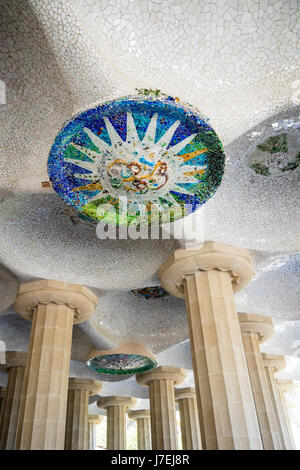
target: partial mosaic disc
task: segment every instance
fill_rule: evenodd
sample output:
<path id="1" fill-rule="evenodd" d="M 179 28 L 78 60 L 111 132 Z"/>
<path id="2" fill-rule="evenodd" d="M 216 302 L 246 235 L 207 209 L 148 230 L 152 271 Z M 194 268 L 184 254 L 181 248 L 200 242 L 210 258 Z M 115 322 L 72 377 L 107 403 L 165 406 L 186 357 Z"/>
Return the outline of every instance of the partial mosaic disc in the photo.
<path id="1" fill-rule="evenodd" d="M 145 356 L 137 354 L 128 354 L 116 353 L 114 354 L 105 354 L 98 356 L 93 357 L 86 362 L 87 367 L 94 371 L 104 374 L 134 374 L 147 371 L 153 368 L 157 365 L 156 361 L 152 358 Z"/>
<path id="2" fill-rule="evenodd" d="M 64 200 L 83 215 L 91 219 L 102 221 L 115 225 L 128 225 L 132 224 L 155 225 L 179 219 L 191 213 L 213 195 L 221 181 L 224 169 L 224 153 L 220 140 L 205 118 L 195 109 L 176 98 L 144 90 L 139 96 L 129 96 L 107 102 L 79 114 L 66 123 L 57 136 L 51 149 L 48 161 L 48 171 L 53 188 Z"/>

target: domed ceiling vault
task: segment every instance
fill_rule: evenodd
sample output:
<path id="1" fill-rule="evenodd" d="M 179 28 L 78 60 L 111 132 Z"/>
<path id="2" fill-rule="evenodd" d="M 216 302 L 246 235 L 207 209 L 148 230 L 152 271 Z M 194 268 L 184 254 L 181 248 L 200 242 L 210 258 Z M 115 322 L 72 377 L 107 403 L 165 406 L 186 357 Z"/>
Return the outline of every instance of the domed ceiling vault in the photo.
<path id="1" fill-rule="evenodd" d="M 273 316 L 279 326 L 272 347 L 297 358 L 296 329 L 293 324 L 300 320 L 298 283 L 299 263 L 299 172 L 300 83 L 297 54 L 299 2 L 274 0 L 260 2 L 171 0 L 167 2 L 144 0 L 113 1 L 47 0 L 1 0 L 1 91 L 5 86 L 5 100 L 0 101 L 0 187 L 0 261 L 3 266 L 4 293 L 0 323 L 3 338 L 12 338 L 10 331 L 15 331 L 20 344 L 26 343 L 26 329 L 10 308 L 19 282 L 47 278 L 85 284 L 99 295 L 99 306 L 92 320 L 77 327 L 78 335 L 74 335 L 73 360 L 80 361 L 90 346 L 103 349 L 116 345 L 124 338 L 137 339 L 163 359 L 178 357 L 177 364 L 188 368 L 189 357 L 173 353 L 177 347 L 180 352 L 188 339 L 184 305 L 181 300 L 169 297 L 147 299 L 131 292 L 158 285 L 157 270 L 179 244 L 179 240 L 101 240 L 96 237 L 94 227 L 77 219 L 48 185 L 47 162 L 50 147 L 63 124 L 75 114 L 109 100 L 143 91 L 158 90 L 191 103 L 209 118 L 224 145 L 226 164 L 223 180 L 217 192 L 196 214 L 204 221 L 204 230 L 199 241 L 212 240 L 249 248 L 257 273 L 251 284 L 236 296 L 237 310 Z M 124 380 L 124 394 L 129 393 L 130 381 Z M 146 397 L 136 384 L 136 396 Z M 11 315 L 11 322 L 19 327 L 10 326 L 6 319 Z M 110 394 L 109 384 L 104 393 Z"/>

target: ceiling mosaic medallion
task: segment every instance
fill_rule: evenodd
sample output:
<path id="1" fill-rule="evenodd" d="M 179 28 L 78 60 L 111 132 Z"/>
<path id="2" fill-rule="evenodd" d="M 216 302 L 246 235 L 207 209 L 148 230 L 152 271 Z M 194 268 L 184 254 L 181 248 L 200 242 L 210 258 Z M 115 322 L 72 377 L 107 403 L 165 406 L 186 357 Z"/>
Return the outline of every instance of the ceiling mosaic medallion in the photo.
<path id="1" fill-rule="evenodd" d="M 148 286 L 150 287 L 146 287 L 138 289 L 134 289 L 130 291 L 129 290 L 130 294 L 144 298 L 146 300 L 158 298 L 163 298 L 169 295 L 167 291 L 166 291 L 160 286 Z"/>
<path id="2" fill-rule="evenodd" d="M 248 163 L 251 169 L 263 176 L 282 176 L 295 169 L 300 165 L 300 130 L 290 130 L 271 135 L 250 149 L 247 155 Z"/>
<path id="3" fill-rule="evenodd" d="M 157 366 L 156 358 L 149 352 L 145 346 L 140 344 L 129 341 L 129 342 L 120 344 L 118 348 L 114 349 L 101 351 L 93 350 L 86 359 L 86 366 L 92 370 L 102 374 L 110 374 L 129 375 L 147 371 Z"/>
<path id="4" fill-rule="evenodd" d="M 178 99 L 150 90 L 140 90 L 138 96 L 129 96 L 109 101 L 74 116 L 59 132 L 51 149 L 48 161 L 48 171 L 51 183 L 56 192 L 71 206 L 88 218 L 116 225 L 128 225 L 132 223 L 149 224 L 158 224 L 176 220 L 194 211 L 214 194 L 221 181 L 224 169 L 224 154 L 222 145 L 218 137 L 205 118 L 194 108 Z"/>
<path id="5" fill-rule="evenodd" d="M 135 354 L 105 354 L 107 355 L 97 356 L 87 361 L 86 365 L 92 370 L 104 374 L 134 374 L 147 371 L 155 367 L 157 364 L 154 360 L 148 357 Z"/>

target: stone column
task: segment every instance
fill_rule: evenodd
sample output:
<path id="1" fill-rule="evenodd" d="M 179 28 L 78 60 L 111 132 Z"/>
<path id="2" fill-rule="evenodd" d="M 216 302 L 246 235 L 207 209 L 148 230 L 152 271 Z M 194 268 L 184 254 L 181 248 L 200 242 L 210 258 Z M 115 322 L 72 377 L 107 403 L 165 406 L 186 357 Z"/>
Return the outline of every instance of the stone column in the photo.
<path id="1" fill-rule="evenodd" d="M 208 242 L 197 248 L 176 250 L 169 260 L 160 268 L 159 275 L 163 288 L 175 296 L 185 298 L 186 304 L 198 406 L 200 429 L 203 449 L 241 450 L 254 449 L 262 449 L 260 434 L 243 345 L 234 299 L 234 292 L 243 288 L 249 283 L 254 273 L 252 262 L 246 249 L 227 246 L 213 242 Z"/>
<path id="2" fill-rule="evenodd" d="M 263 353 L 262 357 L 265 369 L 269 391 L 270 393 L 273 410 L 275 417 L 277 428 L 278 433 L 282 450 L 288 450 L 287 444 L 284 437 L 285 420 L 283 414 L 279 392 L 274 374 L 284 369 L 286 364 L 284 356 L 278 355 L 274 355 Z"/>
<path id="3" fill-rule="evenodd" d="M 285 440 L 289 449 L 294 450 L 296 449 L 293 433 L 291 427 L 288 411 L 284 394 L 294 388 L 294 384 L 292 380 L 284 379 L 276 379 L 277 386 L 278 388 L 282 406 L 283 414 L 285 419 L 286 425 L 286 433 Z"/>
<path id="4" fill-rule="evenodd" d="M 240 313 L 239 319 L 247 363 L 252 389 L 256 409 L 260 430 L 264 450 L 282 449 L 278 433 L 276 421 L 272 405 L 270 394 L 259 344 L 269 339 L 274 333 L 274 329 L 271 317 L 254 314 Z"/>
<path id="5" fill-rule="evenodd" d="M 92 379 L 76 378 L 74 377 L 69 379 L 69 387 L 67 409 L 66 431 L 65 440 L 65 450 L 89 450 L 89 436 L 88 417 L 89 395 L 93 395 L 99 392 L 102 387 L 102 383 Z"/>
<path id="6" fill-rule="evenodd" d="M 0 431 L 1 429 L 2 423 L 3 405 L 6 394 L 6 387 L 2 386 L 0 386 Z"/>
<path id="7" fill-rule="evenodd" d="M 178 449 L 175 399 L 174 390 L 174 386 L 181 383 L 185 380 L 186 375 L 183 369 L 175 367 L 164 366 L 160 366 L 148 372 L 137 374 L 136 379 L 139 384 L 149 386 L 151 426 L 152 450 L 174 450 Z"/>
<path id="8" fill-rule="evenodd" d="M 178 403 L 180 415 L 180 420 L 182 440 L 182 450 L 201 450 L 201 440 L 196 397 L 195 389 L 190 387 L 175 390 L 175 399 Z"/>
<path id="9" fill-rule="evenodd" d="M 103 421 L 104 417 L 105 416 L 99 415 L 88 415 L 88 425 L 89 445 L 89 450 L 96 450 L 96 432 L 95 427 Z"/>
<path id="10" fill-rule="evenodd" d="M 128 412 L 128 418 L 136 420 L 137 426 L 137 436 L 138 450 L 151 450 L 151 444 L 150 421 L 150 410 L 143 409 L 145 410 L 135 410 Z"/>
<path id="11" fill-rule="evenodd" d="M 80 285 L 48 280 L 43 280 L 21 285 L 14 306 L 15 310 L 22 316 L 32 322 L 28 354 L 24 377 L 16 441 L 16 449 L 26 450 L 31 449 L 41 450 L 45 449 L 64 450 L 67 399 L 73 324 L 85 321 L 92 315 L 97 304 L 97 297 L 88 289 Z"/>
<path id="12" fill-rule="evenodd" d="M 126 410 L 132 408 L 136 403 L 136 399 L 129 397 L 112 396 L 110 397 L 103 397 L 96 402 L 99 407 L 107 410 L 107 450 L 126 450 Z"/>
<path id="13" fill-rule="evenodd" d="M 19 351 L 6 352 L 6 365 L 8 369 L 8 378 L 6 395 L 4 399 L 2 417 L 0 437 L 0 450 L 13 450 L 15 446 L 15 443 L 17 428 L 22 388 L 23 384 L 27 353 Z"/>

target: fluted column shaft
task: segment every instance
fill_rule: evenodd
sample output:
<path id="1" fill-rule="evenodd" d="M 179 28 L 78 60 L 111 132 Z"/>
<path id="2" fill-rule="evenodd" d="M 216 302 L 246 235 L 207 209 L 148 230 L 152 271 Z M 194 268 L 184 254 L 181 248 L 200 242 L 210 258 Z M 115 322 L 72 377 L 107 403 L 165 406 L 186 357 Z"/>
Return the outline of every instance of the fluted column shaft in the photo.
<path id="1" fill-rule="evenodd" d="M 288 381 L 277 379 L 276 381 L 281 401 L 282 410 L 283 416 L 285 423 L 285 425 L 283 429 L 284 433 L 284 439 L 286 444 L 286 448 L 289 450 L 295 450 L 295 444 L 293 434 L 291 427 L 290 422 L 286 401 L 284 394 L 288 391 L 285 387 L 284 385 L 286 382 L 290 382 L 291 386 L 293 381 Z"/>
<path id="2" fill-rule="evenodd" d="M 17 428 L 18 417 L 20 404 L 21 394 L 24 377 L 25 367 L 15 367 L 10 369 L 8 378 L 7 389 L 8 392 L 3 404 L 2 422 L 0 434 L 1 435 L 0 446 L 1 450 L 7 449 L 8 450 L 13 450 L 15 446 L 15 443 Z"/>
<path id="3" fill-rule="evenodd" d="M 16 447 L 21 449 L 63 449 L 64 445 L 68 382 L 73 322 L 73 310 L 65 305 L 47 304 L 49 305 L 40 305 L 34 310 L 28 354 L 28 361 L 25 371 Z"/>
<path id="4" fill-rule="evenodd" d="M 104 397 L 97 401 L 97 405 L 101 408 L 105 408 L 107 411 L 107 450 L 126 450 L 126 410 L 134 405 L 137 401 L 130 397 L 122 397 L 114 396 L 112 397 Z"/>
<path id="5" fill-rule="evenodd" d="M 190 389 L 181 389 L 175 390 L 175 398 L 177 402 L 179 407 L 182 442 L 182 446 L 183 450 L 197 450 L 201 449 L 201 440 L 196 397 L 195 391 L 189 388 Z"/>
<path id="6" fill-rule="evenodd" d="M 263 447 L 266 450 L 282 449 L 280 441 L 275 417 L 272 405 L 270 394 L 259 344 L 272 336 L 274 332 L 272 321 L 270 317 L 263 317 L 259 315 L 242 313 L 239 317 L 245 354 L 249 373 L 252 390 L 259 424 Z"/>
<path id="7" fill-rule="evenodd" d="M 17 312 L 26 318 L 32 321 L 32 325 L 27 360 L 24 376 L 15 448 L 22 450 L 29 449 L 35 450 L 52 449 L 64 450 L 68 385 L 73 324 L 84 320 L 91 316 L 98 299 L 87 289 L 81 286 L 54 281 L 38 281 L 22 285 L 14 305 Z"/>
<path id="8" fill-rule="evenodd" d="M 3 406 L 4 400 L 6 393 L 6 387 L 2 386 L 0 386 L 0 429 L 1 431 L 2 418 L 3 410 Z"/>
<path id="9" fill-rule="evenodd" d="M 89 445 L 89 449 L 92 450 L 96 450 L 96 425 L 101 423 L 103 419 L 103 416 L 99 415 L 88 415 L 88 425 Z"/>
<path id="10" fill-rule="evenodd" d="M 108 406 L 107 409 L 107 449 L 114 450 L 126 450 L 126 406 Z"/>
<path id="11" fill-rule="evenodd" d="M 178 450 L 175 398 L 174 391 L 174 385 L 182 382 L 185 378 L 185 374 L 183 370 L 179 368 L 163 366 L 160 366 L 147 373 L 137 374 L 136 378 L 140 384 L 149 386 L 150 409 L 151 423 L 151 428 L 152 450 Z"/>
<path id="12" fill-rule="evenodd" d="M 0 450 L 13 450 L 15 446 L 16 435 L 22 389 L 24 377 L 26 361 L 26 353 L 20 352 L 9 352 L 5 354 L 8 364 L 8 375 L 7 390 L 3 405 L 2 420 L 0 429 Z"/>
<path id="13" fill-rule="evenodd" d="M 174 382 L 171 380 L 154 380 L 149 383 L 150 410 L 151 420 L 152 450 L 174 449 L 178 449 L 175 401 L 174 392 Z"/>
<path id="14" fill-rule="evenodd" d="M 239 323 L 235 306 L 232 288 L 232 278 L 230 273 L 216 270 L 210 270 L 186 278 L 185 287 L 188 320 L 199 412 L 200 429 L 203 449 L 234 449 L 238 450 L 251 449 L 261 449 L 262 445 L 243 347 Z"/>
<path id="15" fill-rule="evenodd" d="M 283 450 L 287 449 L 286 444 L 284 437 L 283 431 L 285 423 L 284 424 L 284 419 L 279 392 L 274 374 L 283 368 L 285 363 L 283 356 L 276 356 L 263 353 L 262 356 L 268 387 L 270 393 L 271 401 L 276 423 L 278 434 L 280 441 L 281 449 Z M 280 365 L 280 361 L 282 361 L 282 365 Z"/>
<path id="16" fill-rule="evenodd" d="M 277 389 L 275 380 L 274 375 L 274 369 L 271 367 L 265 367 L 268 385 L 271 397 L 273 409 L 275 417 L 277 424 L 277 428 L 281 444 L 281 449 L 287 450 L 286 443 L 284 437 L 283 431 L 284 425 L 284 419 L 281 406 L 279 392 Z"/>
<path id="17" fill-rule="evenodd" d="M 69 387 L 67 409 L 66 431 L 65 442 L 65 450 L 89 450 L 89 445 L 88 413 L 89 397 L 90 394 L 94 394 L 100 391 L 102 384 L 92 379 L 69 378 Z"/>
<path id="18" fill-rule="evenodd" d="M 159 270 L 159 275 L 162 287 L 172 294 L 186 299 L 187 315 L 199 416 L 200 430 L 203 449 L 233 449 L 240 450 L 261 449 L 262 445 L 253 397 L 247 367 L 234 299 L 234 291 L 240 290 L 249 283 L 254 273 L 253 265 L 247 250 L 229 246 L 214 242 L 207 242 L 193 249 L 179 249 L 169 258 Z"/>
<path id="19" fill-rule="evenodd" d="M 96 437 L 95 432 L 96 434 L 95 427 L 95 423 L 88 421 L 88 426 L 89 432 L 88 430 L 89 436 L 89 449 L 91 450 L 95 450 L 96 448 Z"/>
<path id="20" fill-rule="evenodd" d="M 65 448 L 67 450 L 87 450 L 89 446 L 88 433 L 88 402 L 89 394 L 87 390 L 69 390 L 68 395 L 67 414 Z"/>
<path id="21" fill-rule="evenodd" d="M 151 444 L 150 421 L 150 410 L 135 410 L 128 412 L 128 418 L 136 420 L 137 426 L 137 436 L 138 450 L 147 450 L 151 449 Z"/>
<path id="22" fill-rule="evenodd" d="M 137 424 L 137 435 L 138 449 L 141 450 L 150 450 L 151 448 L 151 443 L 150 422 L 150 417 L 146 417 L 142 418 L 139 418 L 136 420 Z"/>
<path id="23" fill-rule="evenodd" d="M 251 334 L 243 335 L 243 340 L 248 366 L 248 367 L 257 414 L 264 450 L 281 449 L 281 445 L 272 404 L 266 375 L 264 369 L 258 342 L 257 339 L 257 335 Z"/>

